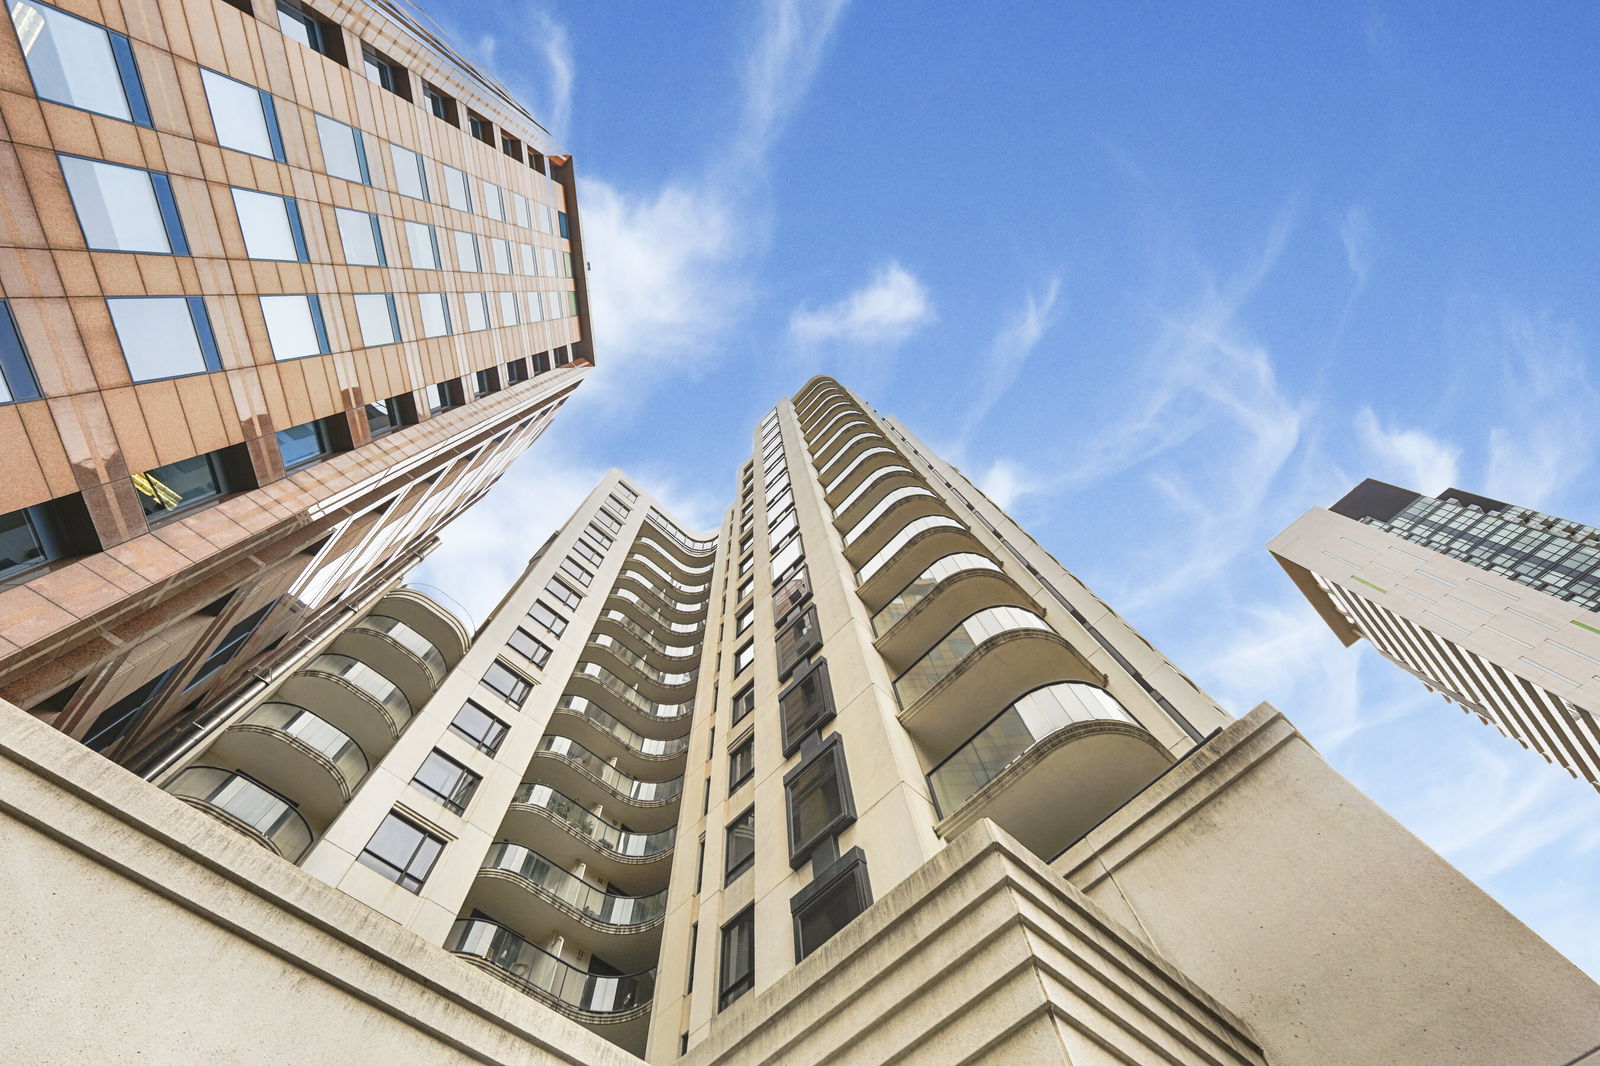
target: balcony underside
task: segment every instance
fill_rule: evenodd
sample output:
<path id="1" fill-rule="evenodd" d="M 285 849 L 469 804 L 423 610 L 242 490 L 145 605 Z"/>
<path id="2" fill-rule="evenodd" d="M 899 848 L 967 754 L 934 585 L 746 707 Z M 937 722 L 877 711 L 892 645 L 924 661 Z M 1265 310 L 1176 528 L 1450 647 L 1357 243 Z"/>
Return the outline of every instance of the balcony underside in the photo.
<path id="1" fill-rule="evenodd" d="M 649 856 L 623 855 L 615 852 L 567 821 L 537 806 L 514 802 L 508 809 L 501 826 L 501 836 L 536 851 L 570 870 L 583 866 L 605 881 L 625 885 L 631 893 L 643 895 L 659 891 L 667 886 L 674 850 L 670 847 Z"/>
<path id="2" fill-rule="evenodd" d="M 957 572 L 936 585 L 875 642 L 875 646 L 896 675 L 915 662 L 964 619 L 984 608 L 1003 604 L 1023 607 L 1037 614 L 1043 613 L 1036 603 L 1002 571 L 986 569 L 972 569 Z"/>
<path id="3" fill-rule="evenodd" d="M 463 913 L 480 912 L 494 916 L 508 927 L 537 941 L 558 935 L 627 973 L 654 967 L 661 948 L 662 915 L 639 925 L 616 925 L 602 922 L 559 900 L 556 895 L 509 871 L 481 869 L 464 903 Z"/>

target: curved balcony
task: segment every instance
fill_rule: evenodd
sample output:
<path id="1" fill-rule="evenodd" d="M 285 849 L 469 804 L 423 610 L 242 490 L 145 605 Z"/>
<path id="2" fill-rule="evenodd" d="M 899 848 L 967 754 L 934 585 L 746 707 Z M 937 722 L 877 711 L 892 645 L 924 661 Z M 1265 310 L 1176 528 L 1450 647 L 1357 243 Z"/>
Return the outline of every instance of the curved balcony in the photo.
<path id="1" fill-rule="evenodd" d="M 404 587 L 390 591 L 374 607 L 372 613 L 385 615 L 403 622 L 419 633 L 442 654 L 448 671 L 460 662 L 471 642 L 471 637 L 466 628 L 455 614 L 422 592 Z"/>
<path id="2" fill-rule="evenodd" d="M 626 563 L 645 568 L 654 573 L 667 585 L 686 595 L 694 596 L 707 592 L 711 586 L 709 582 L 693 585 L 681 581 L 674 577 L 662 566 L 651 557 L 641 552 L 633 552 L 627 556 Z"/>
<path id="3" fill-rule="evenodd" d="M 194 766 L 181 771 L 165 787 L 166 791 L 212 816 L 291 862 L 298 862 L 312 842 L 312 833 L 305 819 L 289 801 L 242 774 L 212 766 Z"/>
<path id="4" fill-rule="evenodd" d="M 603 665 L 586 660 L 578 662 L 571 676 L 569 689 L 585 685 L 594 685 L 640 715 L 650 725 L 686 721 L 693 709 L 693 700 L 669 704 L 650 700 Z"/>
<path id="5" fill-rule="evenodd" d="M 628 671 L 638 675 L 646 682 L 665 693 L 667 698 L 679 694 L 671 691 L 689 686 L 688 696 L 693 696 L 692 686 L 698 675 L 697 669 L 675 672 L 662 670 L 649 663 L 645 657 L 617 638 L 603 633 L 592 634 L 585 647 L 586 652 L 591 650 L 597 654 L 588 656 L 595 660 L 600 654 L 608 657 Z"/>
<path id="6" fill-rule="evenodd" d="M 1050 859 L 1160 775 L 1173 762 L 1169 754 L 1116 700 L 1098 686 L 1077 682 L 1060 682 L 1032 690 L 1009 705 L 927 775 L 931 795 L 943 819 L 937 830 L 950 839 L 983 818 L 990 818 L 1042 858 Z"/>
<path id="7" fill-rule="evenodd" d="M 347 654 L 375 668 L 402 690 L 411 706 L 419 707 L 426 703 L 442 682 L 449 668 L 441 651 L 420 632 L 401 620 L 374 612 L 356 621 L 337 637 L 331 646 L 333 651 Z"/>
<path id="8" fill-rule="evenodd" d="M 594 1028 L 630 1052 L 642 1054 L 647 1033 L 647 1017 L 654 990 L 654 970 L 619 977 L 601 976 L 580 970 L 501 925 L 485 919 L 458 919 L 444 947 L 449 951 L 477 965 L 521 991 L 557 1009 L 561 1013 Z"/>
<path id="9" fill-rule="evenodd" d="M 664 632 L 695 637 L 703 633 L 706 621 L 703 617 L 687 622 L 668 619 L 645 597 L 630 589 L 622 588 L 613 588 L 607 596 L 628 603 L 643 616 L 646 624 L 652 624 Z"/>
<path id="10" fill-rule="evenodd" d="M 502 823 L 503 834 L 546 855 L 578 857 L 605 880 L 632 884 L 653 892 L 667 886 L 676 827 L 648 833 L 631 831 L 592 812 L 575 799 L 543 783 L 525 782 L 516 791 Z"/>
<path id="11" fill-rule="evenodd" d="M 874 468 L 833 510 L 836 528 L 843 529 L 855 525 L 866 508 L 876 502 L 880 493 L 901 485 L 923 484 L 922 479 L 907 466 L 897 463 L 889 463 Z"/>
<path id="12" fill-rule="evenodd" d="M 819 404 L 830 396 L 848 399 L 848 394 L 835 379 L 825 376 L 816 376 L 799 390 L 791 399 L 797 418 L 802 421 L 816 411 Z"/>
<path id="13" fill-rule="evenodd" d="M 880 466 L 892 463 L 905 465 L 905 457 L 897 450 L 884 443 L 859 453 L 829 480 L 818 479 L 824 485 L 824 497 L 831 501 L 836 501 L 859 485 L 860 481 Z"/>
<path id="14" fill-rule="evenodd" d="M 657 634 L 639 623 L 620 610 L 609 608 L 603 611 L 597 619 L 597 631 L 602 624 L 628 634 L 645 648 L 647 652 L 668 660 L 697 660 L 701 649 L 699 642 L 684 646 L 669 645 L 660 639 Z"/>
<path id="15" fill-rule="evenodd" d="M 476 912 L 529 918 L 525 924 L 583 945 L 615 967 L 631 971 L 654 964 L 660 948 L 659 931 L 666 904 L 666 891 L 646 896 L 633 896 L 595 885 L 535 851 L 513 842 L 501 841 L 491 845 L 462 909 L 464 913 Z"/>
<path id="16" fill-rule="evenodd" d="M 828 452 L 813 454 L 813 464 L 821 481 L 830 482 L 863 452 L 874 446 L 888 445 L 888 440 L 876 428 L 855 424 L 846 428 L 843 440 L 833 444 Z"/>
<path id="17" fill-rule="evenodd" d="M 859 410 L 843 410 L 831 416 L 813 432 L 809 430 L 805 431 L 806 444 L 815 462 L 822 462 L 824 456 L 828 454 L 831 445 L 852 425 L 860 425 L 866 428 L 872 428 L 872 422 Z"/>
<path id="18" fill-rule="evenodd" d="M 1038 605 L 988 556 L 968 551 L 941 556 L 891 598 L 871 619 L 876 638 L 875 646 L 893 670 L 901 671 L 959 622 L 983 608 L 1000 604 L 1014 604 L 1038 613 Z"/>
<path id="19" fill-rule="evenodd" d="M 654 832 L 676 825 L 678 800 L 682 790 L 682 776 L 657 783 L 639 779 L 626 774 L 579 743 L 564 736 L 547 734 L 541 738 L 534 756 L 535 764 L 543 767 L 535 774 L 541 782 L 585 805 L 624 804 L 630 825 L 642 832 Z"/>
<path id="20" fill-rule="evenodd" d="M 311 823 L 324 829 L 343 808 L 370 769 L 366 756 L 353 739 L 318 715 L 292 704 L 271 701 L 257 707 L 239 721 L 222 732 L 208 750 L 208 758 L 226 764 L 271 788 L 294 796 Z"/>
<path id="21" fill-rule="evenodd" d="M 687 734 L 669 739 L 648 738 L 629 727 L 592 700 L 571 693 L 562 695 L 555 709 L 556 715 L 570 715 L 583 719 L 590 731 L 596 735 L 597 745 L 603 752 L 619 759 L 625 758 L 645 772 L 649 772 L 661 763 L 676 763 L 687 749 L 689 740 Z M 552 728 L 561 722 L 560 717 L 552 717 Z"/>
<path id="22" fill-rule="evenodd" d="M 706 555 L 714 551 L 716 546 L 716 537 L 704 538 L 693 538 L 652 507 L 647 512 L 646 517 L 655 527 L 665 532 L 671 540 L 692 557 L 697 562 Z"/>
<path id="23" fill-rule="evenodd" d="M 708 603 L 703 600 L 698 603 L 683 601 L 670 597 L 653 583 L 646 575 L 635 570 L 625 569 L 617 576 L 618 588 L 625 581 L 633 583 L 653 605 L 658 612 L 679 614 L 691 619 L 698 619 L 705 615 Z"/>
<path id="24" fill-rule="evenodd" d="M 1023 693 L 1052 682 L 1075 679 L 1103 685 L 1105 679 L 1039 616 L 1018 606 L 986 607 L 962 621 L 893 682 L 902 709 L 898 718 L 931 758 L 941 759 L 972 735 L 973 709 L 1010 701 Z"/>
<path id="25" fill-rule="evenodd" d="M 635 540 L 635 546 L 644 545 L 653 548 L 674 566 L 689 575 L 709 575 L 715 568 L 715 560 L 703 561 L 707 555 L 714 552 L 715 539 L 711 540 L 712 548 L 705 552 L 688 553 L 678 541 L 668 535 L 658 535 L 664 532 L 652 525 L 643 525 Z"/>
<path id="26" fill-rule="evenodd" d="M 814 435 L 812 431 L 815 427 L 820 432 L 822 426 L 830 422 L 838 413 L 860 409 L 844 395 L 837 395 L 818 405 L 809 413 L 802 417 L 797 416 L 802 433 L 809 441 Z"/>
<path id="27" fill-rule="evenodd" d="M 309 709 L 354 740 L 369 758 L 378 759 L 390 748 L 412 716 L 414 708 L 401 689 L 373 667 L 348 655 L 329 652 L 318 656 L 284 681 L 274 696 L 277 700 Z"/>
<path id="28" fill-rule="evenodd" d="M 869 559 L 857 571 L 858 595 L 869 610 L 876 612 L 910 581 L 940 557 L 957 552 L 982 552 L 983 546 L 960 521 L 947 515 L 935 515 L 915 518 L 900 529 Z"/>
<path id="29" fill-rule="evenodd" d="M 844 535 L 843 544 L 845 558 L 853 565 L 858 565 L 875 554 L 907 523 L 917 518 L 937 514 L 949 516 L 948 506 L 927 487 L 920 485 L 906 485 L 890 491 Z"/>

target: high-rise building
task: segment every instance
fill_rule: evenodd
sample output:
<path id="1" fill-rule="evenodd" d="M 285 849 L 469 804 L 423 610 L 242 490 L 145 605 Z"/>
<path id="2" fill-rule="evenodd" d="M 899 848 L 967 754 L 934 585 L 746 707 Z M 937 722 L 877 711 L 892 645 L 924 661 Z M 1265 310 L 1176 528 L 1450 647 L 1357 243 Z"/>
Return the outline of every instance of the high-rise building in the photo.
<path id="1" fill-rule="evenodd" d="M 703 1066 L 1126 1062 L 1218 1066 L 1572 1064 L 1600 1047 L 1600 988 L 1336 773 L 1280 713 L 1265 704 L 1235 720 L 948 463 L 832 379 L 818 377 L 762 418 L 717 531 L 691 534 L 635 481 L 613 470 L 550 538 L 473 636 L 412 590 L 392 590 L 347 615 L 146 782 L 17 714 L 0 718 L 0 890 L 11 966 L 0 968 L 0 991 L 30 1019 L 12 1057 L 65 1047 L 78 1059 L 124 1054 L 217 1061 L 680 1063 Z"/>
<path id="2" fill-rule="evenodd" d="M 572 162 L 518 102 L 396 5 L 345 0 L 17 0 L 0 35 L 0 174 L 0 458 L 0 696 L 123 763 L 153 773 L 202 738 L 196 726 L 259 686 L 287 652 L 325 638 L 358 605 L 370 606 L 533 441 L 592 364 Z"/>
<path id="3" fill-rule="evenodd" d="M 1553 763 L 1600 788 L 1600 552 L 1600 529 L 1452 488 L 1433 498 L 1368 478 L 1329 509 L 1311 509 L 1272 541 L 1269 549 L 1341 641 L 1349 646 L 1364 636 L 1381 654 L 1420 679 L 1429 689 Z"/>

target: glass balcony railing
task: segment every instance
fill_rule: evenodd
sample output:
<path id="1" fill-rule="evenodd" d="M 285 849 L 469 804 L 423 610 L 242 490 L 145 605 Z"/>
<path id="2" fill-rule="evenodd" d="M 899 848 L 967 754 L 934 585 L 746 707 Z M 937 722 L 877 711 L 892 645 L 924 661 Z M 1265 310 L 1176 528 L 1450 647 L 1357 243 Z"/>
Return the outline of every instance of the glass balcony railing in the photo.
<path id="1" fill-rule="evenodd" d="M 697 669 L 684 672 L 667 672 L 654 667 L 641 655 L 617 639 L 607 634 L 593 634 L 589 641 L 589 645 L 606 649 L 647 679 L 664 686 L 677 686 L 693 682 L 697 676 Z"/>
<path id="2" fill-rule="evenodd" d="M 283 733 L 327 758 L 342 777 L 349 791 L 353 792 L 369 771 L 368 760 L 359 745 L 343 732 L 314 713 L 293 704 L 269 701 L 261 705 L 244 717 L 239 724 L 261 727 Z"/>
<path id="3" fill-rule="evenodd" d="M 435 685 L 441 683 L 449 667 L 443 655 L 431 641 L 406 623 L 386 615 L 371 614 L 351 625 L 351 630 L 374 632 L 390 638 L 410 652 L 424 663 Z"/>
<path id="4" fill-rule="evenodd" d="M 643 803 L 671 800 L 681 794 L 683 781 L 681 777 L 662 782 L 643 781 L 630 777 L 577 742 L 563 736 L 547 734 L 540 741 L 538 750 L 555 755 L 582 767 L 603 782 L 609 788 L 624 798 Z"/>
<path id="5" fill-rule="evenodd" d="M 1108 720 L 1137 724 L 1134 718 L 1102 688 L 1082 682 L 1063 682 L 1036 689 L 1012 703 L 926 776 L 940 817 L 947 816 L 1035 744 L 1063 728 L 1083 721 Z"/>
<path id="6" fill-rule="evenodd" d="M 897 452 L 885 446 L 871 448 L 860 453 L 845 467 L 827 481 L 824 491 L 825 496 L 831 495 L 839 487 L 846 482 L 861 465 L 871 460 L 873 456 L 888 455 L 899 457 Z"/>
<path id="7" fill-rule="evenodd" d="M 893 507 L 904 500 L 914 497 L 935 498 L 931 490 L 921 486 L 901 486 L 890 492 L 881 500 L 864 516 L 854 526 L 843 538 L 843 545 L 848 548 L 867 532 Z"/>
<path id="8" fill-rule="evenodd" d="M 577 830 L 605 850 L 623 858 L 647 858 L 672 850 L 675 838 L 675 828 L 669 828 L 656 833 L 644 834 L 625 830 L 595 815 L 570 797 L 546 785 L 526 781 L 516 791 L 511 802 L 540 808 Z"/>
<path id="9" fill-rule="evenodd" d="M 812 446 L 810 450 L 813 457 L 819 459 L 834 452 L 836 444 L 842 452 L 864 437 L 873 436 L 881 437 L 865 418 L 861 417 L 848 422 L 832 431 L 830 436 L 819 446 Z M 843 445 L 839 444 L 843 438 Z"/>
<path id="10" fill-rule="evenodd" d="M 680 659 L 698 657 L 701 645 L 697 642 L 686 647 L 677 647 L 666 644 L 655 634 L 621 611 L 613 608 L 607 608 L 600 614 L 599 618 L 616 624 L 634 635 L 654 651 L 667 658 Z"/>
<path id="11" fill-rule="evenodd" d="M 587 677 L 644 715 L 660 720 L 672 720 L 688 716 L 693 708 L 693 699 L 677 704 L 665 704 L 647 699 L 636 689 L 628 685 L 614 673 L 602 665 L 588 661 L 580 661 L 574 669 L 573 676 Z"/>
<path id="12" fill-rule="evenodd" d="M 304 818 L 289 801 L 241 774 L 214 767 L 198 766 L 185 769 L 166 786 L 166 791 L 203 808 L 218 812 L 258 833 L 281 857 L 297 863 L 311 844 L 312 833 Z"/>
<path id="13" fill-rule="evenodd" d="M 637 564 L 648 569 L 657 575 L 662 581 L 681 592 L 690 595 L 695 595 L 706 592 L 710 587 L 709 582 L 697 585 L 686 584 L 673 577 L 653 559 L 639 552 L 634 552 L 627 557 L 627 562 Z"/>
<path id="14" fill-rule="evenodd" d="M 903 708 L 909 707 L 959 665 L 978 645 L 1005 632 L 1024 630 L 1054 632 L 1045 620 L 1022 608 L 1011 606 L 997 606 L 978 611 L 966 619 L 895 680 L 895 690 Z"/>
<path id="15" fill-rule="evenodd" d="M 677 543 L 687 550 L 698 555 L 702 555 L 715 549 L 716 539 L 699 540 L 691 537 L 653 507 L 647 513 L 648 520 L 664 531 Z"/>
<path id="16" fill-rule="evenodd" d="M 702 633 L 705 627 L 705 619 L 689 622 L 679 622 L 668 620 L 652 602 L 630 589 L 618 587 L 613 589 L 610 595 L 635 605 L 647 617 L 667 632 L 697 636 Z"/>
<path id="17" fill-rule="evenodd" d="M 833 509 L 833 513 L 836 518 L 846 513 L 879 482 L 886 478 L 897 475 L 914 476 L 910 468 L 900 464 L 891 464 L 879 468 L 870 474 Z"/>
<path id="18" fill-rule="evenodd" d="M 619 575 L 618 580 L 630 579 L 638 584 L 663 605 L 672 609 L 688 614 L 704 613 L 708 602 L 703 599 L 698 602 L 681 601 L 667 595 L 645 574 L 641 573 L 636 569 L 624 569 Z"/>
<path id="19" fill-rule="evenodd" d="M 672 546 L 656 535 L 656 531 L 643 526 L 634 543 L 635 547 L 648 546 L 654 549 L 673 562 L 676 567 L 689 575 L 698 576 L 704 575 L 709 577 L 715 566 L 714 561 L 700 565 L 686 561 L 678 547 Z"/>
<path id="20" fill-rule="evenodd" d="M 350 656 L 336 653 L 323 653 L 302 669 L 303 673 L 321 673 L 341 679 L 364 693 L 381 706 L 397 734 L 414 713 L 410 701 L 396 685 L 374 668 Z"/>
<path id="21" fill-rule="evenodd" d="M 676 755 L 686 750 L 688 746 L 688 736 L 664 740 L 645 737 L 628 727 L 588 698 L 564 693 L 557 705 L 557 710 L 565 710 L 580 714 L 629 748 L 641 755 L 652 757 L 666 757 Z"/>
<path id="22" fill-rule="evenodd" d="M 966 528 L 955 518 L 944 515 L 928 515 L 913 520 L 892 537 L 888 542 L 863 565 L 858 572 L 858 583 L 865 584 L 893 559 L 896 554 L 916 536 L 929 530 L 946 527 L 961 530 Z"/>
<path id="23" fill-rule="evenodd" d="M 665 889 L 651 896 L 635 897 L 610 893 L 588 882 L 529 848 L 511 842 L 498 842 L 491 845 L 481 869 L 510 872 L 531 882 L 574 910 L 592 919 L 625 930 L 654 921 L 664 914 L 667 893 Z"/>
<path id="24" fill-rule="evenodd" d="M 654 969 L 626 976 L 602 976 L 582 971 L 496 923 L 480 919 L 457 920 L 445 945 L 451 952 L 485 961 L 521 990 L 536 997 L 552 999 L 571 1008 L 594 1014 L 621 1014 L 649 1006 L 654 992 Z"/>
<path id="25" fill-rule="evenodd" d="M 944 556 L 934 562 L 904 588 L 873 616 L 872 623 L 875 635 L 880 636 L 911 611 L 939 584 L 957 573 L 981 570 L 1000 572 L 1001 568 L 992 560 L 976 553 L 962 552 Z"/>

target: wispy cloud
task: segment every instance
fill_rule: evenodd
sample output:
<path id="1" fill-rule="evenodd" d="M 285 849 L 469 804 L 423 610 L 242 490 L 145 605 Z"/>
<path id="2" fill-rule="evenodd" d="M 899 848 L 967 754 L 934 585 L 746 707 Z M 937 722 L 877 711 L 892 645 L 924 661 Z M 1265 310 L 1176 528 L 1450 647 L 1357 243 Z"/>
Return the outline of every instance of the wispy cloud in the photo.
<path id="1" fill-rule="evenodd" d="M 738 135 L 730 147 L 735 165 L 760 167 L 764 165 L 766 154 L 809 89 L 849 0 L 766 0 L 761 5 L 755 39 L 744 68 L 743 87 L 743 121 Z"/>
<path id="2" fill-rule="evenodd" d="M 1366 287 L 1374 260 L 1375 233 L 1368 211 L 1360 205 L 1352 205 L 1342 214 L 1340 225 L 1340 237 L 1345 253 L 1347 265 L 1355 281 L 1358 290 Z"/>
<path id="3" fill-rule="evenodd" d="M 806 348 L 825 343 L 835 343 L 876 348 L 893 348 L 936 318 L 933 302 L 922 282 L 896 262 L 890 261 L 879 268 L 861 288 L 836 302 L 817 308 L 798 307 L 789 318 L 789 334 L 792 341 Z"/>
<path id="4" fill-rule="evenodd" d="M 1462 449 L 1415 428 L 1385 427 L 1370 407 L 1362 407 L 1353 420 L 1357 439 L 1376 465 L 1371 468 L 1372 475 L 1427 494 L 1437 493 L 1459 484 L 1459 465 Z"/>
<path id="5" fill-rule="evenodd" d="M 961 435 L 962 440 L 969 439 L 976 428 L 1016 381 L 1029 357 L 1053 324 L 1060 290 L 1060 278 L 1050 277 L 1040 291 L 1027 293 L 1022 307 L 1006 318 L 986 350 L 979 376 L 981 385 L 966 418 Z"/>
<path id="6" fill-rule="evenodd" d="M 527 101 L 536 119 L 559 141 L 566 136 L 570 122 L 576 72 L 570 37 L 565 26 L 540 7 L 521 6 L 515 18 L 496 20 L 497 30 L 473 36 L 472 59 L 487 70 L 491 70 L 520 98 Z M 447 39 L 460 37 L 451 24 L 436 22 Z"/>
<path id="7" fill-rule="evenodd" d="M 1489 432 L 1485 493 L 1531 507 L 1553 506 L 1572 486 L 1589 484 L 1598 449 L 1593 429 L 1595 412 L 1600 410 L 1600 390 L 1590 381 L 1586 367 L 1587 355 L 1581 336 L 1571 327 L 1545 315 L 1509 314 L 1504 322 L 1503 421 Z"/>
<path id="8" fill-rule="evenodd" d="M 1024 497 L 1045 487 L 1048 483 L 1019 462 L 1004 458 L 995 459 L 974 481 L 980 490 L 1001 509 L 1008 510 Z"/>

